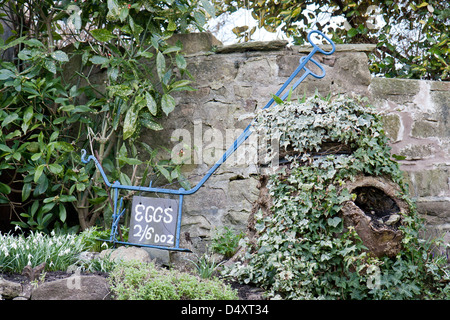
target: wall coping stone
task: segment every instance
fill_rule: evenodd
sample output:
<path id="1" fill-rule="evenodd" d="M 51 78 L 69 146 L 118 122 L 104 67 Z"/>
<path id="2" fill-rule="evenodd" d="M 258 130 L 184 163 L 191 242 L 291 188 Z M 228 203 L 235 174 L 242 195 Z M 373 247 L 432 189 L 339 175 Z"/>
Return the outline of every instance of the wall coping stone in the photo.
<path id="1" fill-rule="evenodd" d="M 183 53 L 187 56 L 207 55 L 216 53 L 221 54 L 226 54 L 253 51 L 279 51 L 288 47 L 289 42 L 285 40 L 259 41 L 254 41 L 224 45 L 212 34 L 208 32 L 199 32 L 201 33 L 178 34 L 173 35 L 168 41 L 170 44 L 174 44 L 178 41 L 183 42 Z M 369 53 L 375 51 L 376 45 L 374 44 L 336 44 L 336 52 L 360 52 Z M 291 49 L 300 53 L 307 53 L 311 52 L 311 45 L 305 45 L 297 46 L 289 46 Z M 326 51 L 331 51 L 331 45 L 319 45 L 320 48 Z"/>
<path id="2" fill-rule="evenodd" d="M 272 41 L 256 41 L 240 43 L 224 46 L 219 46 L 216 51 L 216 53 L 232 53 L 236 52 L 257 51 L 276 51 L 284 49 L 287 45 L 289 41 L 283 40 L 274 40 Z"/>
<path id="3" fill-rule="evenodd" d="M 335 46 L 336 48 L 335 52 L 362 52 L 369 53 L 374 51 L 377 45 L 373 44 L 337 44 Z M 293 50 L 297 50 L 300 53 L 307 53 L 311 52 L 312 45 L 303 45 L 301 46 L 293 46 Z M 325 51 L 330 51 L 332 47 L 330 46 L 332 45 L 319 45 L 319 47 Z"/>

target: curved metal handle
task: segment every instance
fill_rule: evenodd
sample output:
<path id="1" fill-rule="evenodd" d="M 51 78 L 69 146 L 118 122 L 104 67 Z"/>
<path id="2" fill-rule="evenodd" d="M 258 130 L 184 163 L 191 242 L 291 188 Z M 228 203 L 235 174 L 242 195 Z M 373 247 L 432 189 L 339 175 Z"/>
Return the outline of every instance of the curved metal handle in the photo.
<path id="1" fill-rule="evenodd" d="M 310 70 L 310 69 L 306 67 L 306 64 L 303 68 L 305 71 L 307 73 L 313 76 L 313 77 L 321 79 L 322 78 L 326 75 L 326 72 L 323 66 L 313 58 L 310 58 L 309 61 L 313 62 L 321 71 L 322 72 L 321 75 L 318 75 Z M 300 63 L 303 63 L 303 60 L 307 59 L 305 58 L 307 57 L 301 57 L 300 59 Z"/>
<path id="2" fill-rule="evenodd" d="M 85 160 L 86 155 L 86 151 L 87 150 L 83 149 L 81 151 L 81 159 L 82 163 L 86 164 L 90 162 L 89 161 L 93 160 L 97 168 L 100 172 L 105 183 L 108 187 L 111 187 L 112 185 L 109 181 L 103 169 L 103 168 L 97 159 L 92 155 L 91 155 L 86 159 Z"/>
<path id="3" fill-rule="evenodd" d="M 335 45 L 333 41 L 320 31 L 317 30 L 313 30 L 308 33 L 307 38 L 310 43 L 314 48 L 313 51 L 317 51 L 321 53 L 326 55 L 330 55 L 334 53 L 335 49 Z M 315 33 L 321 36 L 326 39 L 328 43 L 332 46 L 332 49 L 330 51 L 326 51 L 322 49 L 311 40 L 311 35 L 313 34 Z"/>

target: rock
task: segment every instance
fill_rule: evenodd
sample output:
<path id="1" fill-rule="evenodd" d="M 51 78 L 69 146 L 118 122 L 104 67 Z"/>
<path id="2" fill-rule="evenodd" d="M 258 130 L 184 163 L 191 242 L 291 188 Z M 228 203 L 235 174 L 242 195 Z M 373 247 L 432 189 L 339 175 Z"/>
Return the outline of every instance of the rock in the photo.
<path id="1" fill-rule="evenodd" d="M 39 265 L 33 268 L 29 265 L 25 266 L 22 272 L 22 275 L 25 275 L 28 279 L 29 281 L 33 281 L 39 278 L 39 277 L 41 273 L 44 269 L 46 265 L 46 262 L 44 262 Z"/>
<path id="2" fill-rule="evenodd" d="M 387 114 L 383 116 L 383 125 L 386 133 L 389 138 L 394 142 L 398 142 L 402 140 L 403 136 L 403 126 L 401 117 L 397 114 L 391 113 L 392 114 Z"/>
<path id="3" fill-rule="evenodd" d="M 402 244 L 403 232 L 397 228 L 401 225 L 403 216 L 408 216 L 409 212 L 408 204 L 398 196 L 399 186 L 384 177 L 359 176 L 353 181 L 348 182 L 343 186 L 351 193 L 357 194 L 356 200 L 345 201 L 341 211 L 344 221 L 345 228 L 354 227 L 363 243 L 373 255 L 380 257 L 384 256 L 393 257 L 397 255 L 402 248 Z M 374 211 L 367 211 L 369 207 L 374 209 Z"/>
<path id="4" fill-rule="evenodd" d="M 335 47 L 335 52 L 362 52 L 369 53 L 373 52 L 376 48 L 376 44 L 336 44 Z M 311 48 L 312 49 L 310 45 L 304 45 L 300 46 L 295 46 L 300 53 L 307 53 L 311 52 Z M 320 48 L 326 52 L 330 52 L 332 48 L 331 45 L 327 44 L 323 45 L 319 45 Z"/>
<path id="5" fill-rule="evenodd" d="M 97 252 L 84 251 L 79 254 L 79 260 L 82 262 L 89 262 L 95 259 L 99 256 L 99 253 Z"/>
<path id="6" fill-rule="evenodd" d="M 0 278 L 0 299 L 12 299 L 20 295 L 22 291 L 22 285 L 19 283 L 14 282 L 6 280 L 2 278 Z"/>
<path id="7" fill-rule="evenodd" d="M 212 52 L 213 48 L 218 46 L 222 46 L 222 43 L 209 32 L 203 32 L 199 33 L 175 34 L 167 40 L 167 43 L 171 45 L 176 45 L 179 40 L 182 44 L 182 53 L 186 55 L 193 54 L 201 52 Z"/>
<path id="8" fill-rule="evenodd" d="M 110 298 L 109 284 L 107 279 L 96 275 L 81 275 L 78 273 L 75 274 L 67 278 L 43 283 L 31 292 L 31 300 L 109 300 Z"/>
<path id="9" fill-rule="evenodd" d="M 396 214 L 394 214 L 390 215 L 390 216 L 386 222 L 383 222 L 387 225 L 393 225 L 397 223 L 401 218 L 401 216 Z"/>
<path id="10" fill-rule="evenodd" d="M 216 52 L 219 53 L 246 52 L 247 51 L 274 51 L 281 50 L 286 47 L 289 41 L 283 40 L 274 40 L 272 41 L 259 41 L 239 43 L 234 44 L 226 46 L 219 46 Z"/>
<path id="11" fill-rule="evenodd" d="M 104 259 L 108 259 L 112 261 L 120 261 L 118 260 L 129 261 L 134 260 L 146 263 L 150 263 L 151 261 L 150 257 L 147 251 L 141 248 L 135 247 L 126 247 L 122 246 L 116 249 L 109 249 L 105 250 L 100 253 L 99 258 Z"/>

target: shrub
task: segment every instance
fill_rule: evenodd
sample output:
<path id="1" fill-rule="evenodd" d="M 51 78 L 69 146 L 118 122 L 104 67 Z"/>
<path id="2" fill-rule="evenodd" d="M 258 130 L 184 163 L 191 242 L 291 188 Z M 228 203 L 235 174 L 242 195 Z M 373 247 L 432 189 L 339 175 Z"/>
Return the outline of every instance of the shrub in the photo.
<path id="1" fill-rule="evenodd" d="M 132 261 L 130 262 L 119 262 L 110 274 L 110 283 L 112 292 L 115 298 L 119 300 L 189 300 L 193 299 L 208 300 L 228 300 L 237 299 L 237 293 L 218 279 L 203 280 L 193 275 L 175 270 L 158 269 L 153 262 L 148 264 Z"/>
<path id="2" fill-rule="evenodd" d="M 244 236 L 243 232 L 236 234 L 230 227 L 225 227 L 224 229 L 216 232 L 212 238 L 212 243 L 211 248 L 213 252 L 221 254 L 225 256 L 225 258 L 231 258 L 236 252 L 239 246 L 239 241 Z"/>
<path id="3" fill-rule="evenodd" d="M 196 255 L 196 256 L 195 260 L 187 259 L 190 262 L 194 265 L 196 270 L 198 274 L 202 279 L 206 279 L 211 278 L 214 273 L 223 263 L 224 262 L 221 262 L 217 263 L 212 255 L 207 252 L 206 252 L 201 256 Z"/>

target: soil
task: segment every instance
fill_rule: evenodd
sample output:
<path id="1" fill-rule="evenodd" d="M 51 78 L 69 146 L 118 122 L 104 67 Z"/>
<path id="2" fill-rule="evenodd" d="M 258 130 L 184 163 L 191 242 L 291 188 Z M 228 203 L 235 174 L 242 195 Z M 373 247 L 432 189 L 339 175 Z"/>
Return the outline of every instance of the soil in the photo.
<path id="1" fill-rule="evenodd" d="M 47 282 L 62 279 L 67 278 L 73 275 L 73 273 L 71 273 L 63 271 L 47 271 L 46 273 L 45 271 L 45 276 L 44 281 Z M 29 281 L 26 275 L 15 273 L 0 273 L 0 278 L 2 278 L 8 281 L 17 282 L 22 284 L 25 283 L 29 282 Z M 82 272 L 79 274 L 84 275 L 98 275 L 104 277 L 108 277 L 108 273 L 98 272 L 85 273 Z M 37 280 L 41 281 L 40 277 L 39 276 Z"/>

